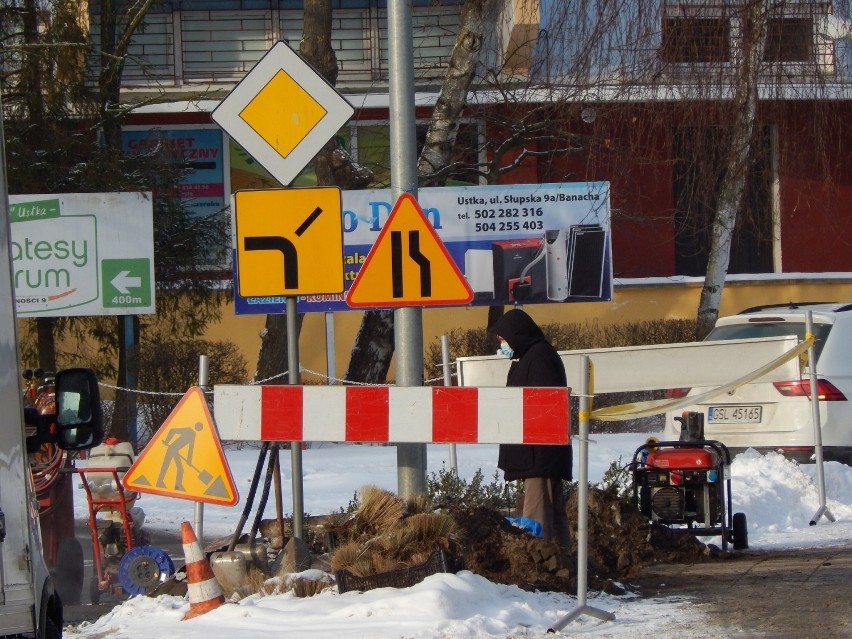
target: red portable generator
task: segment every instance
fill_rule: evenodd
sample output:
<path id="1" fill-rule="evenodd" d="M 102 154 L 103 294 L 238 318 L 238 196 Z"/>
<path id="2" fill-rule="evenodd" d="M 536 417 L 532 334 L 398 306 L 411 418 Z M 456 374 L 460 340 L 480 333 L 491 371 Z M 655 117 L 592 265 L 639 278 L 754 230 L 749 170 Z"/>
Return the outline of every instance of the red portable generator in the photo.
<path id="1" fill-rule="evenodd" d="M 748 548 L 746 518 L 744 513 L 731 514 L 730 469 L 730 454 L 722 442 L 703 439 L 703 413 L 687 412 L 676 420 L 681 421 L 681 441 L 657 441 L 651 438 L 636 450 L 629 466 L 633 476 L 632 501 L 650 521 L 697 536 L 721 536 L 723 551 L 731 542 L 735 550 Z"/>

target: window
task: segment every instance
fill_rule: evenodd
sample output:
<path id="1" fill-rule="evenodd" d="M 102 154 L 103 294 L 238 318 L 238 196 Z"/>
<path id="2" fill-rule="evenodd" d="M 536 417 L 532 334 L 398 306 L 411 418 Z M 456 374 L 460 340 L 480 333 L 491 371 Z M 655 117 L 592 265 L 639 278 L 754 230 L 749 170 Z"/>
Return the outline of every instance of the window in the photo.
<path id="1" fill-rule="evenodd" d="M 661 55 L 664 62 L 675 63 L 727 62 L 730 58 L 730 31 L 729 20 L 725 17 L 669 17 L 663 19 Z"/>
<path id="2" fill-rule="evenodd" d="M 679 275 L 700 276 L 706 273 L 711 243 L 711 230 L 725 168 L 724 152 L 728 145 L 729 130 L 720 126 L 686 126 L 673 128 L 672 146 L 675 159 L 673 168 L 675 213 L 675 272 Z M 771 193 L 771 153 L 769 127 L 760 127 L 753 143 L 753 151 L 746 177 L 746 187 L 733 234 L 728 273 L 773 273 L 773 208 Z"/>
<path id="3" fill-rule="evenodd" d="M 389 126 L 384 123 L 371 124 L 358 125 L 355 137 L 357 141 L 351 150 L 358 162 L 370 168 L 374 173 L 374 186 L 378 188 L 390 186 L 390 160 L 391 154 L 389 134 Z M 447 184 L 479 184 L 479 175 L 476 170 L 479 165 L 479 125 L 473 121 L 460 124 L 451 159 L 452 163 L 459 163 L 459 168 L 448 175 Z M 424 144 L 429 123 L 419 121 L 416 126 L 416 141 L 418 158 Z"/>
<path id="4" fill-rule="evenodd" d="M 764 52 L 764 60 L 771 62 L 811 62 L 814 58 L 814 47 L 813 20 L 809 17 L 783 17 L 770 20 L 768 27 Z"/>

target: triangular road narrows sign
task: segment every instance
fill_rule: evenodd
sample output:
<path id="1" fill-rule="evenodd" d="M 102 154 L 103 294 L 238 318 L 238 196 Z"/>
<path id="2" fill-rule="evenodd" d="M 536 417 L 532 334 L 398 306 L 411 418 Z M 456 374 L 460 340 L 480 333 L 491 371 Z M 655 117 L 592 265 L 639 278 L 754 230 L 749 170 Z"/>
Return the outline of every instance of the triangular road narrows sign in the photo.
<path id="1" fill-rule="evenodd" d="M 123 477 L 124 487 L 128 490 L 231 506 L 238 502 L 238 494 L 209 411 L 204 393 L 200 387 L 192 387 L 183 397 Z"/>
<path id="2" fill-rule="evenodd" d="M 352 307 L 388 307 L 468 304 L 473 296 L 471 288 L 412 194 L 404 193 L 396 203 L 346 296 L 346 303 Z"/>

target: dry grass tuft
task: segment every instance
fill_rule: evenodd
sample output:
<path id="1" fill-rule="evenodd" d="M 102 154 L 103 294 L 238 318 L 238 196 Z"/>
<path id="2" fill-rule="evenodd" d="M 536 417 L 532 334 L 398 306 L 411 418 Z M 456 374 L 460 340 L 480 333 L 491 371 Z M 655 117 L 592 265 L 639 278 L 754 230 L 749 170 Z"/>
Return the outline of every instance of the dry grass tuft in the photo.
<path id="1" fill-rule="evenodd" d="M 301 574 L 295 574 L 287 575 L 283 580 L 283 591 L 292 591 L 296 597 L 308 597 L 313 596 L 333 586 L 335 581 L 332 576 L 327 573 L 323 573 L 318 577 L 308 577 Z"/>
<path id="2" fill-rule="evenodd" d="M 279 580 L 275 578 L 270 579 L 264 572 L 255 566 L 251 566 L 247 573 L 245 583 L 245 588 L 248 592 L 261 594 L 266 596 L 279 593 Z"/>
<path id="3" fill-rule="evenodd" d="M 330 558 L 330 566 L 332 571 L 335 572 L 342 569 L 346 569 L 357 561 L 359 555 L 360 543 L 357 541 L 350 541 L 338 546 Z"/>
<path id="4" fill-rule="evenodd" d="M 448 515 L 441 513 L 418 513 L 402 520 L 382 535 L 377 541 L 385 552 L 407 560 L 411 564 L 410 555 L 419 552 L 425 547 L 445 546 L 447 537 L 451 534 L 454 528 L 453 518 Z"/>
<path id="5" fill-rule="evenodd" d="M 382 555 L 378 554 L 367 554 L 365 555 L 361 555 L 351 564 L 344 567 L 344 568 L 354 575 L 361 577 L 371 575 L 381 571 L 381 570 L 377 565 L 377 561 L 381 562 Z"/>
<path id="6" fill-rule="evenodd" d="M 455 522 L 450 514 L 434 512 L 427 496 L 420 496 L 410 499 L 407 503 L 388 491 L 370 485 L 362 489 L 362 502 L 351 523 L 346 529 L 347 540 L 339 545 L 330 558 L 332 572 L 346 570 L 356 577 L 365 577 L 424 564 L 437 549 L 447 549 L 451 544 L 451 536 L 455 528 Z M 411 514 L 404 516 L 405 509 Z"/>
<path id="7" fill-rule="evenodd" d="M 406 512 L 410 515 L 420 513 L 427 513 L 432 512 L 433 508 L 431 500 L 427 494 L 421 493 L 408 499 L 406 503 Z"/>
<path id="8" fill-rule="evenodd" d="M 298 579 L 293 581 L 292 588 L 295 596 L 303 598 L 313 596 L 323 591 L 332 587 L 333 583 L 329 581 L 325 581 L 305 579 Z"/>
<path id="9" fill-rule="evenodd" d="M 391 492 L 374 486 L 366 486 L 361 489 L 362 502 L 354 516 L 356 528 L 362 533 L 376 532 L 391 526 L 401 519 L 405 510 L 405 505 L 404 501 Z"/>
<path id="10" fill-rule="evenodd" d="M 443 513 L 424 512 L 412 515 L 404 520 L 406 525 L 414 532 L 418 541 L 427 543 L 431 542 L 435 542 L 450 535 L 454 529 L 454 520 L 450 515 Z"/>

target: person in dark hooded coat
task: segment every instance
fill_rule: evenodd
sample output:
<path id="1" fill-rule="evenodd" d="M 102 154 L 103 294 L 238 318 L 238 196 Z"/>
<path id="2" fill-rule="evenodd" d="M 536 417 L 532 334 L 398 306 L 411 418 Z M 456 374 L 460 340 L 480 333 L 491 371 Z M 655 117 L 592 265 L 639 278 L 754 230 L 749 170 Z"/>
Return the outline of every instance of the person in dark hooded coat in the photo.
<path id="1" fill-rule="evenodd" d="M 556 540 L 564 549 L 569 550 L 569 534 L 562 480 L 572 479 L 572 449 L 570 445 L 547 445 L 503 444 L 499 446 L 498 467 L 503 470 L 505 481 L 524 479 L 523 515 L 542 524 L 543 538 Z M 506 382 L 507 386 L 559 387 L 567 385 L 566 373 L 561 358 L 532 318 L 524 310 L 512 309 L 504 314 L 490 330 L 500 338 L 502 353 L 512 359 Z M 565 428 L 566 424 L 554 424 L 554 428 Z"/>

